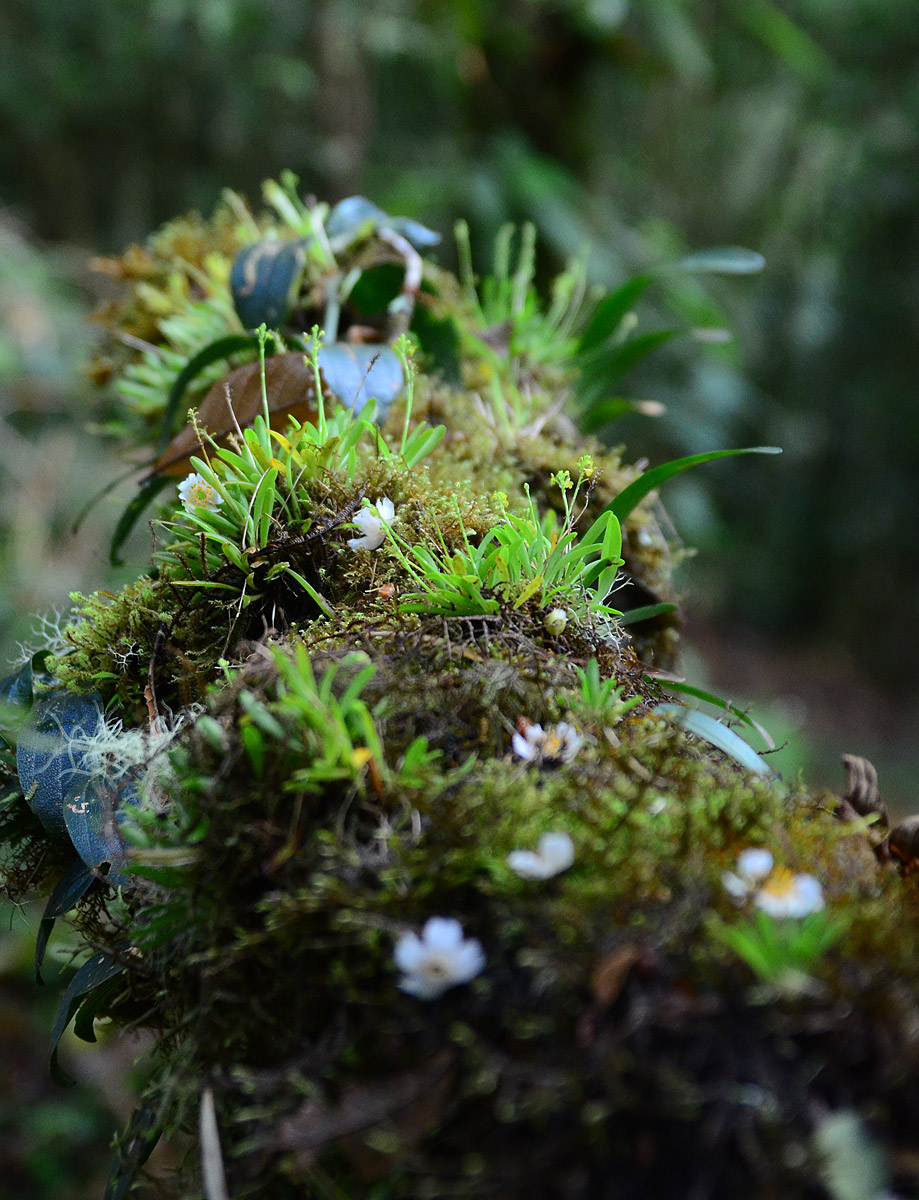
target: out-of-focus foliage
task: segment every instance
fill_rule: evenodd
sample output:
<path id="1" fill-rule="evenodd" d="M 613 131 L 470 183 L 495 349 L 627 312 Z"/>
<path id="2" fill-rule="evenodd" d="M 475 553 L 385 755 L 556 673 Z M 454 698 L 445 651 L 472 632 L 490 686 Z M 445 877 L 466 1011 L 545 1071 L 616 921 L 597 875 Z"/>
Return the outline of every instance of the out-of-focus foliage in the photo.
<path id="1" fill-rule="evenodd" d="M 117 511 L 112 500 L 97 507 L 75 537 L 72 532 L 73 519 L 107 479 L 114 478 L 123 467 L 87 429 L 91 413 L 88 386 L 80 374 L 92 341 L 85 317 L 89 302 L 77 284 L 81 271 L 71 254 L 45 251 L 31 243 L 13 221 L 0 212 L 0 478 L 0 625 L 3 629 L 0 669 L 5 675 L 16 642 L 45 644 L 56 636 L 50 625 L 34 616 L 66 608 L 70 591 L 111 578 L 101 549 Z"/>
<path id="2" fill-rule="evenodd" d="M 726 613 L 859 646 L 871 668 L 898 681 L 915 674 L 916 545 L 901 515 L 911 503 L 918 421 L 910 392 L 917 365 L 919 222 L 919 33 L 913 0 L 720 0 L 704 6 L 681 0 L 449 0 L 144 0 L 116 7 L 99 0 L 63 7 L 54 0 L 8 0 L 0 14 L 0 189 L 46 234 L 113 249 L 191 204 L 210 209 L 223 183 L 254 193 L 259 179 L 290 163 L 312 189 L 331 199 L 356 190 L 447 231 L 457 212 L 470 216 L 476 245 L 505 218 L 532 218 L 560 258 L 587 244 L 593 277 L 608 285 L 683 248 L 733 241 L 763 250 L 771 268 L 757 285 L 714 293 L 739 326 L 741 353 L 728 346 L 701 355 L 675 343 L 666 362 L 636 376 L 649 396 L 670 401 L 669 421 L 653 430 L 631 419 L 621 429 L 633 445 L 651 452 L 685 452 L 733 440 L 775 441 L 787 447 L 779 476 L 727 471 L 715 496 L 688 480 L 676 502 L 696 544 L 720 547 L 703 576 Z M 657 293 L 688 326 L 724 321 L 708 290 L 686 279 Z M 887 633 L 869 644 L 859 635 L 881 612 Z"/>

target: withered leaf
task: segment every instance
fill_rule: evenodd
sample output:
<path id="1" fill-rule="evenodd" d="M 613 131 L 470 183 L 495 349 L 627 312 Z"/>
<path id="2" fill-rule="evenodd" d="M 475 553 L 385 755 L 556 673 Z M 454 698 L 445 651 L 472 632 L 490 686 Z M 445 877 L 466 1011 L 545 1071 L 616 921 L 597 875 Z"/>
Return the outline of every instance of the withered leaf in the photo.
<path id="1" fill-rule="evenodd" d="M 626 944 L 607 955 L 597 964 L 592 977 L 592 989 L 595 1001 L 600 1008 L 608 1008 L 616 1001 L 621 993 L 630 972 L 641 956 L 641 950 L 635 944 Z"/>
<path id="2" fill-rule="evenodd" d="M 403 385 L 402 365 L 394 350 L 386 346 L 334 343 L 322 347 L 319 355 L 320 377 L 324 402 L 329 405 L 337 403 L 357 413 L 371 399 L 376 400 L 376 418 L 383 419 Z M 262 411 L 261 369 L 259 362 L 251 362 L 235 369 L 209 389 L 198 409 L 198 424 L 222 444 L 237 426 L 245 429 Z M 301 351 L 269 356 L 265 361 L 265 381 L 269 413 L 292 416 L 302 423 L 317 416 L 315 374 L 312 365 Z M 189 424 L 174 437 L 152 469 L 151 475 L 183 475 L 189 470 L 189 457 L 202 453 L 202 445 L 194 426 Z"/>
<path id="3" fill-rule="evenodd" d="M 292 1151 L 318 1151 L 333 1141 L 371 1129 L 385 1120 L 396 1123 L 396 1131 L 402 1134 L 398 1121 L 400 1115 L 420 1101 L 441 1090 L 438 1086 L 451 1069 L 454 1059 L 454 1052 L 446 1048 L 436 1054 L 424 1065 L 388 1078 L 355 1085 L 344 1089 L 337 1109 L 326 1108 L 311 1100 L 280 1124 L 275 1148 Z M 429 1108 L 424 1127 L 429 1125 L 432 1112 Z M 414 1133 L 417 1140 L 423 1131 Z M 418 1128 L 417 1115 L 413 1127 Z"/>
<path id="4" fill-rule="evenodd" d="M 905 863 L 908 871 L 914 870 L 919 863 L 919 815 L 911 815 L 903 820 L 890 831 L 887 843 L 890 852 Z"/>
<path id="5" fill-rule="evenodd" d="M 868 759 L 848 754 L 841 758 L 847 777 L 847 788 L 845 799 L 858 814 L 863 817 L 877 813 L 881 824 L 886 827 L 889 823 L 888 808 L 879 795 L 877 771 Z"/>
<path id="6" fill-rule="evenodd" d="M 209 389 L 198 409 L 198 424 L 220 443 L 237 427 L 244 428 L 252 423 L 262 410 L 261 372 L 260 363 L 256 361 L 235 369 Z M 265 361 L 265 377 L 269 412 L 290 415 L 303 422 L 316 416 L 315 373 L 300 351 L 268 357 Z M 151 473 L 181 475 L 189 470 L 189 456 L 202 454 L 202 443 L 193 425 L 188 423 L 172 440 L 155 464 Z M 326 382 L 322 380 L 324 397 L 331 399 Z"/>

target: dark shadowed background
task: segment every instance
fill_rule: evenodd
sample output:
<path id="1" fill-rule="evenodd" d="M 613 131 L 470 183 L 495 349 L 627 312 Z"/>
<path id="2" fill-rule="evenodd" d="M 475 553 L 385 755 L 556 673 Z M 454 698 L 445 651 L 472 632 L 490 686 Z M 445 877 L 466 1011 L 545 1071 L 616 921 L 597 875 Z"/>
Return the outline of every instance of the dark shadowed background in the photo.
<path id="1" fill-rule="evenodd" d="M 67 607 L 69 592 L 125 581 L 106 564 L 107 537 L 130 489 L 98 505 L 75 537 L 70 530 L 75 512 L 120 465 L 89 428 L 104 418 L 104 404 L 79 373 L 93 333 L 82 319 L 104 289 L 86 266 L 90 255 L 115 251 L 184 209 L 210 210 L 226 185 L 258 199 L 261 179 L 290 166 L 306 191 L 330 201 L 357 192 L 443 231 L 442 261 L 453 262 L 451 224 L 465 215 L 482 269 L 502 221 L 535 221 L 547 279 L 568 256 L 587 249 L 593 281 L 606 286 L 705 246 L 744 245 L 764 253 L 768 268 L 759 277 L 707 282 L 664 276 L 638 312 L 643 328 L 724 326 L 735 336 L 723 346 L 678 336 L 627 379 L 627 394 L 666 403 L 662 419 L 629 416 L 602 434 L 653 460 L 730 445 L 777 444 L 783 457 L 728 460 L 675 480 L 664 494 L 677 531 L 699 553 L 680 570 L 689 605 L 686 676 L 733 699 L 756 701 L 756 716 L 793 741 L 781 767 L 841 787 L 840 753 L 873 757 L 887 798 L 900 808 L 915 798 L 919 595 L 919 408 L 919 28 L 915 0 L 237 0 L 78 0 L 3 0 L 0 29 L 0 657 L 13 658 L 38 614 Z M 49 1166 L 46 1184 L 26 1171 L 19 1197 L 72 1195 Z M 0 1099 L 0 1146 L 11 1116 Z M 132 570 L 148 556 L 142 536 Z"/>

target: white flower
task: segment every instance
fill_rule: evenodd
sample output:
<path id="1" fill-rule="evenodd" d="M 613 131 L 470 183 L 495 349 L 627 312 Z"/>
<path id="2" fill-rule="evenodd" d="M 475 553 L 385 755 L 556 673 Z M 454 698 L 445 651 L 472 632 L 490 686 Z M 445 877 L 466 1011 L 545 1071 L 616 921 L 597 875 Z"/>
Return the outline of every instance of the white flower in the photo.
<path id="1" fill-rule="evenodd" d="M 569 869 L 574 861 L 575 854 L 573 841 L 566 832 L 549 832 L 541 836 L 538 842 L 536 851 L 514 850 L 507 857 L 507 864 L 511 870 L 521 877 L 527 879 L 548 879 Z"/>
<path id="2" fill-rule="evenodd" d="M 818 880 L 809 874 L 794 874 L 786 868 L 776 868 L 754 896 L 754 904 L 773 918 L 802 918 L 825 909 L 822 886 Z"/>
<path id="3" fill-rule="evenodd" d="M 754 905 L 774 918 L 801 918 L 824 909 L 825 905 L 821 883 L 809 874 L 795 874 L 788 868 L 775 865 L 772 854 L 764 848 L 749 848 L 738 856 L 737 873 L 725 872 L 722 877 L 723 886 L 736 900 L 743 902 L 752 895 Z"/>
<path id="4" fill-rule="evenodd" d="M 193 472 L 188 475 L 179 485 L 178 492 L 180 498 L 187 511 L 191 512 L 195 509 L 202 508 L 212 512 L 218 511 L 223 501 L 221 497 L 213 486 L 198 474 Z"/>
<path id="5" fill-rule="evenodd" d="M 517 756 L 527 761 L 558 761 L 566 763 L 572 761 L 583 743 L 583 739 L 574 726 L 566 722 L 560 722 L 544 730 L 540 724 L 530 722 L 525 718 L 520 718 L 517 725 L 521 732 L 516 732 L 512 738 L 512 747 Z"/>
<path id="6" fill-rule="evenodd" d="M 420 937 L 413 932 L 403 935 L 394 948 L 394 958 L 397 966 L 404 973 L 398 985 L 401 990 L 425 1000 L 435 999 L 451 987 L 468 982 L 481 973 L 486 961 L 480 942 L 475 938 L 465 939 L 461 923 L 451 918 L 433 917 L 426 922 Z"/>
<path id="7" fill-rule="evenodd" d="M 548 612 L 544 619 L 544 625 L 548 633 L 553 636 L 560 636 L 566 627 L 568 622 L 567 612 L 562 608 L 558 607 Z"/>
<path id="8" fill-rule="evenodd" d="M 744 900 L 755 890 L 758 884 L 772 872 L 774 865 L 774 858 L 769 850 L 762 848 L 748 848 L 740 853 L 737 862 L 737 874 L 725 872 L 722 877 L 723 886 L 735 899 Z"/>
<path id="9" fill-rule="evenodd" d="M 349 539 L 347 545 L 354 550 L 362 549 L 375 550 L 382 545 L 385 539 L 384 527 L 392 524 L 395 514 L 393 502 L 386 496 L 377 500 L 374 505 L 362 508 L 355 516 L 354 522 L 363 532 L 363 536 Z"/>

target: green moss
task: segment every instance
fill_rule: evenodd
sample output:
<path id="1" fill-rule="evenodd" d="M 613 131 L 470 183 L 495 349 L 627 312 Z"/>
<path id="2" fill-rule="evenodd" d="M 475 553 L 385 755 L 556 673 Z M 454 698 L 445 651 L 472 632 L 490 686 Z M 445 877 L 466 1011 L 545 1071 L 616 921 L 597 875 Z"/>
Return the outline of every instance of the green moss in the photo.
<path id="1" fill-rule="evenodd" d="M 431 313 L 454 324 L 457 383 L 421 374 L 408 422 L 446 425 L 444 441 L 419 467 L 365 444 L 352 464 L 317 470 L 298 483 L 297 506 L 272 508 L 264 538 L 200 552 L 198 527 L 174 505 L 161 509 L 155 573 L 113 594 L 77 595 L 64 651 L 46 664 L 63 688 L 101 691 L 114 718 L 141 728 L 170 710 L 195 708 L 136 806 L 122 806 L 135 883 L 119 893 L 96 884 L 72 917 L 87 947 L 120 956 L 126 980 L 103 1009 L 119 1024 L 153 1028 L 157 1053 L 146 1095 L 157 1125 L 194 1134 L 202 1086 L 214 1089 L 233 1196 L 464 1197 L 572 1196 L 573 1200 L 642 1192 L 678 1196 L 716 1160 L 724 1178 L 711 1194 L 812 1195 L 820 1167 L 782 1155 L 782 1142 L 807 1140 L 811 1112 L 844 1096 L 894 1115 L 915 1111 L 915 1004 L 910 987 L 883 981 L 915 978 L 919 955 L 909 929 L 919 900 L 912 882 L 877 862 L 865 833 L 834 818 L 835 797 L 751 773 L 654 711 L 658 696 L 642 662 L 672 656 L 677 630 L 666 622 L 635 643 L 590 613 L 550 635 L 539 599 L 492 588 L 488 613 L 443 617 L 399 608 L 417 582 L 392 544 L 355 552 L 347 544 L 361 498 L 393 500 L 400 544 L 458 551 L 534 499 L 540 511 L 565 509 L 553 477 L 590 453 L 595 467 L 581 520 L 584 527 L 639 473 L 619 452 L 579 438 L 562 411 L 573 373 L 551 354 L 488 351 L 472 300 L 449 275 L 427 265 Z M 810 991 L 765 994 L 748 964 L 711 931 L 747 921 L 721 883 L 748 846 L 768 847 L 781 867 L 817 874 L 844 929 L 836 944 L 813 962 Z M 173 348 L 199 328 L 188 312 L 200 272 L 219 282 L 237 245 L 285 222 L 225 208 L 212 223 L 181 221 L 117 268 L 137 285 L 108 324 Z M 434 916 L 456 918 L 486 953 L 485 971 L 429 1003 L 399 991 L 394 946 Z M 675 597 L 672 569 L 681 552 L 661 531 L 654 502 L 646 501 L 625 522 L 623 552 L 636 603 Z M 0 811 L 0 838 L 12 846 L 2 873 L 17 898 L 34 880 L 47 887 L 60 863 L 15 793 Z M 567 832 L 576 855 L 569 870 L 546 880 L 523 880 L 507 864 L 511 850 L 534 849 L 545 832 Z M 584 741 L 569 761 L 525 761 L 512 750 L 514 731 L 566 721 Z M 619 698 L 587 704 L 578 671 L 594 659 L 597 680 L 615 680 Z M 401 439 L 406 408 L 396 403 L 382 434 L 391 450 Z M 148 417 L 164 404 L 171 359 L 158 387 L 147 377 Z M 311 281 L 299 321 L 322 300 L 322 279 Z M 372 240 L 353 263 L 376 262 Z"/>

